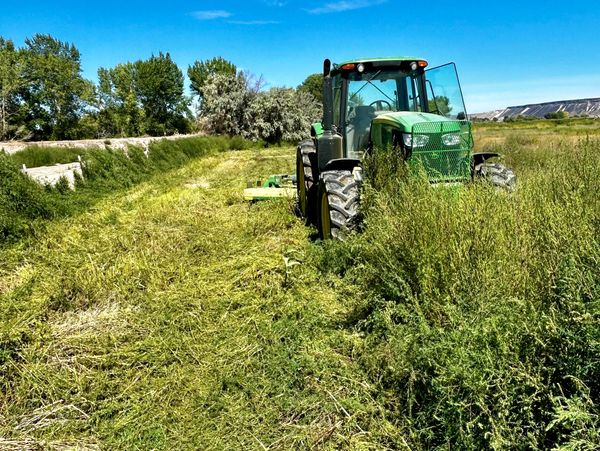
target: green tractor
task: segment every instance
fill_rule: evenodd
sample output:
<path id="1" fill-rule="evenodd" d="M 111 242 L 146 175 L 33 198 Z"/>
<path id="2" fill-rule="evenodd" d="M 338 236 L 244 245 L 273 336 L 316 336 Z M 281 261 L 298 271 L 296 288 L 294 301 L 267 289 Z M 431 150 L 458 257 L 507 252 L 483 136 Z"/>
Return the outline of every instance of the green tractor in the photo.
<path id="1" fill-rule="evenodd" d="M 490 158 L 497 157 L 496 153 L 474 153 L 471 125 L 467 118 L 461 89 L 454 62 L 427 70 L 428 62 L 411 56 L 355 60 L 336 65 L 325 59 L 323 75 L 324 103 L 323 122 L 311 125 L 311 139 L 301 142 L 297 149 L 296 167 L 298 206 L 300 213 L 308 223 L 317 226 L 321 239 L 340 238 L 358 226 L 359 190 L 363 175 L 361 162 L 365 154 L 385 148 L 398 152 L 410 166 L 423 168 L 432 183 L 465 183 L 481 176 L 497 186 L 513 189 L 516 180 L 514 172 L 498 163 L 485 162 Z"/>

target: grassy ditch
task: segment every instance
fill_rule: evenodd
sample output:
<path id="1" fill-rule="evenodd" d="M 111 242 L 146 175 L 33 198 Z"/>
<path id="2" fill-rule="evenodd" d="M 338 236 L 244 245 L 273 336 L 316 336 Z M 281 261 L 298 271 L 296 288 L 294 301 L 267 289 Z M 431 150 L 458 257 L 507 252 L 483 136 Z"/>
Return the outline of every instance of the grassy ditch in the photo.
<path id="1" fill-rule="evenodd" d="M 9 156 L 0 153 L 0 244 L 17 240 L 28 235 L 35 234 L 39 227 L 48 219 L 59 218 L 83 211 L 101 199 L 117 190 L 129 187 L 146 180 L 154 174 L 179 167 L 194 158 L 214 152 L 246 149 L 257 145 L 239 138 L 213 137 L 195 137 L 176 140 L 164 140 L 151 143 L 147 157 L 141 147 L 130 146 L 126 155 L 122 150 L 104 149 L 55 149 L 32 147 Z M 71 192 L 63 183 L 54 188 L 40 186 L 21 173 L 19 169 L 24 164 L 29 167 L 77 161 L 77 155 L 81 155 L 84 162 L 84 178 L 77 180 L 77 191 Z"/>

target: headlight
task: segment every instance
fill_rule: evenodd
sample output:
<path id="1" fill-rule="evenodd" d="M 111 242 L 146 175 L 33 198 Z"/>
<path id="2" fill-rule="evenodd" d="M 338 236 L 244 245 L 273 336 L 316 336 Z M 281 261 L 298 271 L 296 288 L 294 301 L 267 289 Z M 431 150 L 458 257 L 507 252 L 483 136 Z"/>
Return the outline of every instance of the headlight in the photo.
<path id="1" fill-rule="evenodd" d="M 420 148 L 424 147 L 428 144 L 429 140 L 429 136 L 425 135 L 421 135 L 403 134 L 402 136 L 405 147 L 412 148 Z"/>
<path id="2" fill-rule="evenodd" d="M 441 137 L 442 141 L 445 146 L 455 146 L 460 144 L 461 139 L 459 134 L 451 133 L 450 134 L 446 134 Z"/>

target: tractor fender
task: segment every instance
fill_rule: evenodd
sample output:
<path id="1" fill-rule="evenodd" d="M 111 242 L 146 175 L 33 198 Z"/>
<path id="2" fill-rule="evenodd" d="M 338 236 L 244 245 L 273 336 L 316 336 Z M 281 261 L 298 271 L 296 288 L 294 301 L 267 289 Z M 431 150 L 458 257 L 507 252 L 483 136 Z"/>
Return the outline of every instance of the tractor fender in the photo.
<path id="1" fill-rule="evenodd" d="M 473 167 L 477 167 L 480 164 L 484 163 L 486 160 L 491 158 L 501 156 L 497 153 L 493 152 L 475 152 L 477 153 L 472 153 L 472 163 Z"/>
<path id="2" fill-rule="evenodd" d="M 343 159 L 333 159 L 328 162 L 324 167 L 323 171 L 338 170 L 347 170 L 351 172 L 356 167 L 361 165 L 361 161 L 357 159 L 341 158 Z"/>

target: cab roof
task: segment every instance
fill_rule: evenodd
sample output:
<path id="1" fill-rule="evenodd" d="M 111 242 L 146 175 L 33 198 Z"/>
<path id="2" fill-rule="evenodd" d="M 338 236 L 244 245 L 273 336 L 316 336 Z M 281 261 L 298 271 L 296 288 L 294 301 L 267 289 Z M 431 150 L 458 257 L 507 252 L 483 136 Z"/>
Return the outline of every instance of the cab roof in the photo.
<path id="1" fill-rule="evenodd" d="M 426 61 L 423 59 L 418 57 L 410 56 L 397 56 L 393 57 L 366 58 L 364 58 L 346 61 L 338 64 L 334 64 L 334 69 L 337 69 L 344 65 L 349 64 L 372 63 L 388 66 L 401 65 L 401 63 L 408 61 Z"/>

